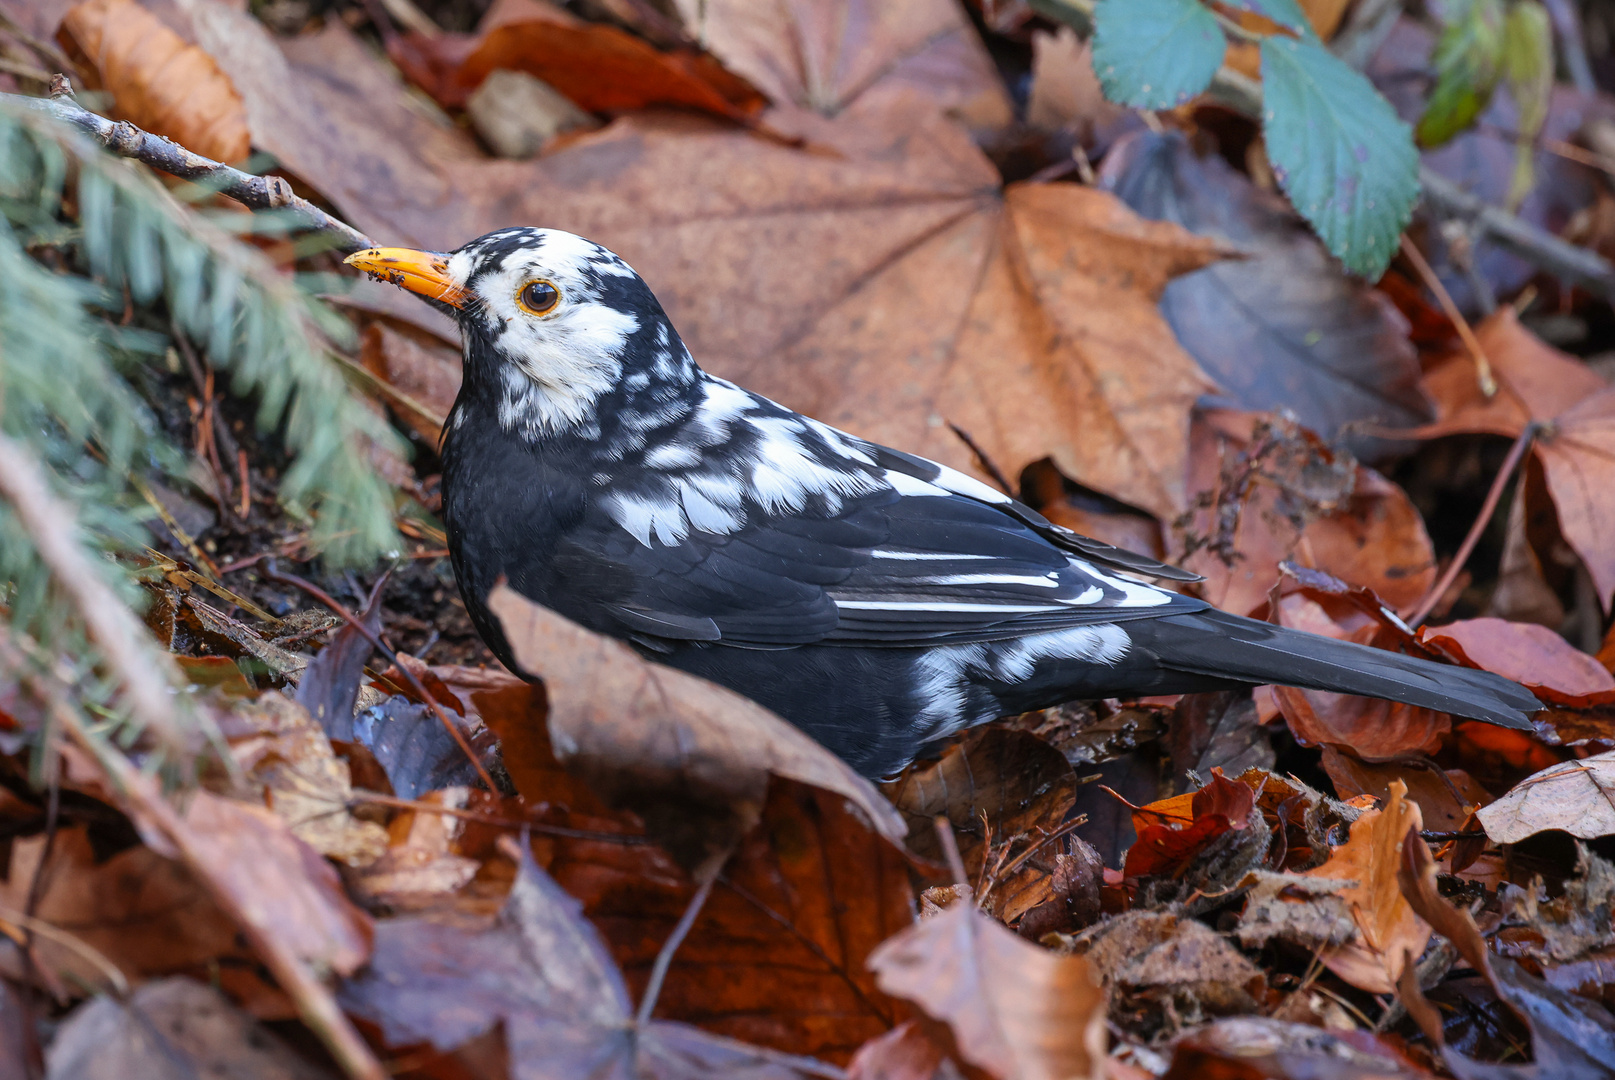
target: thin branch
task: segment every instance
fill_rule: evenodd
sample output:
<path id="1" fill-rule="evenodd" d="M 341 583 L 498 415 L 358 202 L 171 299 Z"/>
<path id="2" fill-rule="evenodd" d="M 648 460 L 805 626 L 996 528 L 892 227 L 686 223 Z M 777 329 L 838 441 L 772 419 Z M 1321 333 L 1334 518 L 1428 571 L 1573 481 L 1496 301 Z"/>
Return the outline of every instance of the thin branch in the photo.
<path id="1" fill-rule="evenodd" d="M 1400 238 L 1400 250 L 1413 266 L 1425 286 L 1433 293 L 1447 318 L 1453 325 L 1475 364 L 1477 380 L 1482 394 L 1489 399 L 1495 395 L 1498 387 L 1489 359 L 1469 324 L 1424 256 L 1405 233 Z"/>
<path id="2" fill-rule="evenodd" d="M 136 160 L 168 174 L 205 185 L 257 211 L 286 210 L 304 231 L 329 236 L 335 249 L 346 254 L 377 245 L 368 236 L 295 194 L 288 180 L 275 176 L 256 176 L 195 153 L 162 136 L 151 134 L 125 121 L 113 121 L 85 109 L 74 99 L 71 86 L 66 77 L 58 74 L 51 79 L 51 96 L 45 99 L 0 93 L 0 102 L 17 105 L 72 125 L 89 134 L 112 153 Z"/>
<path id="3" fill-rule="evenodd" d="M 1496 510 L 1504 488 L 1517 469 L 1541 429 L 1533 422 L 1528 423 L 1515 442 L 1499 471 L 1471 528 L 1446 571 L 1405 619 L 1409 627 L 1416 630 L 1450 587 L 1469 558 Z"/>
<path id="4" fill-rule="evenodd" d="M 710 860 L 704 875 L 681 917 L 659 951 L 654 963 L 635 1018 L 636 1025 L 642 1027 L 650 1022 L 664 981 L 674 955 L 691 929 L 706 902 L 727 858 Z"/>
<path id="5" fill-rule="evenodd" d="M 72 509 L 53 495 L 37 462 L 24 445 L 0 434 L 0 497 L 10 502 L 22 527 L 33 541 L 36 551 L 78 614 L 121 687 L 121 699 L 138 725 L 182 758 L 192 751 L 176 718 L 172 687 L 185 685 L 171 657 L 152 647 L 138 621 L 86 555 Z"/>
<path id="6" fill-rule="evenodd" d="M 432 710 L 442 725 L 464 754 L 489 792 L 497 793 L 499 789 L 466 739 L 464 733 L 432 695 L 428 693 L 419 678 L 405 665 L 399 661 L 397 653 L 388 646 L 359 619 L 322 589 L 300 577 L 279 571 L 271 558 L 265 570 L 265 576 L 271 580 L 293 585 L 324 604 L 389 659 L 410 684 L 426 706 Z"/>

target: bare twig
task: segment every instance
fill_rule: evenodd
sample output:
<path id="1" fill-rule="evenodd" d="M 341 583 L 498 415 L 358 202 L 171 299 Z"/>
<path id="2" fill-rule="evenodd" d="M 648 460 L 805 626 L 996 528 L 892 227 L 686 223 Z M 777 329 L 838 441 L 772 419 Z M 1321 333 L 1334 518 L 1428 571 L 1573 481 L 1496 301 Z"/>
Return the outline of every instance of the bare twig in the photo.
<path id="1" fill-rule="evenodd" d="M 1440 280 L 1416 245 L 1404 234 L 1400 239 L 1401 252 L 1413 266 L 1423 283 L 1434 295 L 1468 351 L 1475 366 L 1479 387 L 1486 398 L 1492 398 L 1497 390 L 1497 383 L 1489 360 L 1471 327 Z"/>
<path id="2" fill-rule="evenodd" d="M 1446 571 L 1405 619 L 1409 627 L 1416 630 L 1450 587 L 1469 558 L 1495 511 L 1507 482 L 1514 474 L 1541 429 L 1533 422 L 1528 423 L 1515 442 L 1501 467 L 1471 528 Z"/>
<path id="3" fill-rule="evenodd" d="M 1574 283 L 1607 300 L 1615 302 L 1615 267 L 1594 252 L 1577 246 L 1523 221 L 1518 217 L 1463 190 L 1451 181 L 1427 167 L 1421 167 L 1420 179 L 1426 201 L 1439 215 L 1473 222 L 1485 236 L 1544 270 Z"/>
<path id="4" fill-rule="evenodd" d="M 970 883 L 953 830 L 952 823 L 946 815 L 937 815 L 933 823 L 954 883 L 968 886 Z"/>
<path id="5" fill-rule="evenodd" d="M 727 858 L 710 860 L 704 869 L 698 887 L 673 930 L 663 944 L 655 960 L 636 1014 L 635 1023 L 642 1027 L 650 1022 L 664 981 L 674 955 L 693 926 L 695 920 L 704 906 Z"/>
<path id="6" fill-rule="evenodd" d="M 35 935 L 64 947 L 86 961 L 103 975 L 113 993 L 120 998 L 128 996 L 130 989 L 128 982 L 121 969 L 102 953 L 77 936 L 35 916 L 0 905 L 0 928 L 7 925 L 25 930 L 29 936 Z"/>
<path id="7" fill-rule="evenodd" d="M 325 605 L 386 656 L 405 678 L 427 707 L 431 709 L 447 732 L 466 756 L 489 792 L 498 792 L 498 788 L 460 729 L 412 671 L 398 659 L 397 653 L 388 646 L 359 619 L 322 589 L 300 577 L 279 571 L 271 558 L 265 570 L 265 576 L 272 580 L 295 586 Z"/>
<path id="8" fill-rule="evenodd" d="M 164 137 L 147 132 L 125 121 L 115 122 L 84 109 L 74 98 L 67 77 L 58 75 L 52 78 L 51 97 L 45 99 L 0 93 L 0 100 L 68 123 L 89 134 L 109 150 L 175 176 L 203 184 L 255 210 L 286 210 L 303 230 L 329 237 L 335 249 L 346 254 L 376 245 L 368 236 L 295 194 L 287 180 L 274 176 L 255 176 L 193 152 Z"/>
<path id="9" fill-rule="evenodd" d="M 45 565 L 76 610 L 121 686 L 121 698 L 135 721 L 169 749 L 183 755 L 191 750 L 176 719 L 171 688 L 183 684 L 172 658 L 150 646 L 138 621 L 86 556 L 71 508 L 53 495 L 37 462 L 22 444 L 0 434 L 0 497 L 10 502 Z"/>

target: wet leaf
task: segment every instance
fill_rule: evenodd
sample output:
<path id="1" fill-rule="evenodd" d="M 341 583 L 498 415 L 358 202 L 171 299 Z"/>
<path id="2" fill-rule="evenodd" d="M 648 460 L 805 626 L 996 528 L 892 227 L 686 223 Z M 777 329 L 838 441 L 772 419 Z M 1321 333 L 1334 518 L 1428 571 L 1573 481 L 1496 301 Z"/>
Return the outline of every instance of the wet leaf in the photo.
<path id="1" fill-rule="evenodd" d="M 235 1080 L 322 1080 L 333 1075 L 299 1056 L 277 1037 L 229 1002 L 218 990 L 187 978 L 174 977 L 142 985 L 126 1002 L 99 996 L 70 1013 L 48 1048 L 46 1080 L 166 1080 L 204 1076 Z"/>
<path id="2" fill-rule="evenodd" d="M 1245 258 L 1215 264 L 1171 282 L 1162 295 L 1162 311 L 1186 349 L 1239 406 L 1252 410 L 1286 410 L 1330 443 L 1341 441 L 1359 455 L 1382 456 L 1387 444 L 1354 432 L 1366 422 L 1381 427 L 1403 427 L 1428 419 L 1432 410 L 1419 385 L 1420 369 L 1404 318 L 1383 294 L 1346 274 L 1283 198 L 1260 189 L 1217 154 L 1197 155 L 1184 134 L 1139 132 L 1121 139 L 1106 156 L 1099 181 L 1144 217 L 1170 221 L 1244 252 Z"/>
<path id="3" fill-rule="evenodd" d="M 1392 993 L 1406 963 L 1423 953 L 1431 927 L 1413 911 L 1399 889 L 1397 876 L 1401 863 L 1402 839 L 1412 833 L 1415 841 L 1422 824 L 1418 805 L 1405 799 L 1406 785 L 1393 781 L 1385 808 L 1367 811 L 1352 824 L 1348 843 L 1334 850 L 1327 862 L 1306 874 L 1319 879 L 1349 880 L 1355 883 L 1339 892 L 1358 927 L 1359 939 L 1348 944 L 1330 946 L 1321 953 L 1322 961 L 1350 984 L 1373 993 Z"/>
<path id="4" fill-rule="evenodd" d="M 113 94 L 115 114 L 148 131 L 169 137 L 193 152 L 225 162 L 239 162 L 248 157 L 250 142 L 245 106 L 232 81 L 208 53 L 186 42 L 134 0 L 87 0 L 66 12 L 60 34 L 66 44 L 85 60 L 85 70 L 98 76 L 98 85 Z"/>
<path id="5" fill-rule="evenodd" d="M 1261 41 L 1264 125 L 1267 152 L 1285 194 L 1347 268 L 1370 280 L 1377 279 L 1396 252 L 1397 238 L 1410 219 L 1418 193 L 1418 157 L 1409 128 L 1363 76 L 1315 42 L 1294 40 L 1275 35 Z"/>
<path id="6" fill-rule="evenodd" d="M 710 852 L 724 851 L 757 821 L 770 774 L 838 792 L 858 806 L 876 830 L 898 844 L 907 832 L 906 823 L 866 781 L 803 732 L 742 696 L 698 678 L 642 659 L 628 645 L 593 633 L 501 586 L 490 595 L 489 607 L 500 620 L 519 663 L 545 680 L 551 739 L 564 761 L 583 772 L 604 792 L 645 812 L 654 829 L 658 816 L 681 815 L 671 842 Z M 705 823 L 718 828 L 689 833 L 693 807 L 715 816 Z"/>
<path id="7" fill-rule="evenodd" d="M 785 1080 L 802 1075 L 796 1064 L 816 1065 L 711 1035 L 686 1025 L 657 1020 L 637 1027 L 625 984 L 597 931 L 583 918 L 580 903 L 562 891 L 518 845 L 519 872 L 507 902 L 492 925 L 475 929 L 416 916 L 389 919 L 377 925 L 376 954 L 363 974 L 345 983 L 340 994 L 345 1008 L 379 1025 L 392 1046 L 423 1042 L 450 1051 L 502 1024 L 512 1080 L 558 1080 L 581 1075 L 623 1075 L 655 1080 L 689 1080 L 722 1075 L 742 1075 L 760 1080 Z"/>
<path id="8" fill-rule="evenodd" d="M 1477 812 L 1477 817 L 1490 838 L 1499 843 L 1513 843 L 1547 829 L 1558 829 L 1587 840 L 1615 833 L 1615 751 L 1554 765 L 1529 777 L 1493 803 Z"/>
<path id="9" fill-rule="evenodd" d="M 1056 955 L 1028 943 L 980 913 L 970 903 L 961 902 L 886 941 L 868 961 L 883 991 L 917 1002 L 929 1015 L 950 1025 L 962 1057 L 999 1077 L 1038 1080 L 1103 1077 L 1105 1057 L 1104 994 L 1094 981 L 1089 963 L 1081 957 Z"/>
<path id="10" fill-rule="evenodd" d="M 1159 109 L 1179 106 L 1205 90 L 1223 60 L 1226 44 L 1211 10 L 1195 0 L 1102 0 L 1094 6 L 1093 62 L 1107 97 L 1114 102 L 1140 108 Z"/>

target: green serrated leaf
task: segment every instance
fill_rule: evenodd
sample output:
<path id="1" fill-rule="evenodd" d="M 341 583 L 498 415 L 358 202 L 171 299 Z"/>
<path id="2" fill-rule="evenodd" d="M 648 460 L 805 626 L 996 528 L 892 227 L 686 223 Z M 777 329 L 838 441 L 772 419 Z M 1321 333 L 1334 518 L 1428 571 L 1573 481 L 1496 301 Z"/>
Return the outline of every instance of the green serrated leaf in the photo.
<path id="1" fill-rule="evenodd" d="M 1316 34 L 1308 18 L 1296 0 L 1226 0 L 1225 7 L 1262 16 L 1307 40 L 1316 40 Z"/>
<path id="2" fill-rule="evenodd" d="M 1506 204 L 1510 210 L 1517 209 L 1534 184 L 1533 164 L 1535 153 L 1534 140 L 1543 128 L 1548 114 L 1554 79 L 1554 57 L 1551 25 L 1545 8 L 1532 0 L 1516 0 L 1508 9 L 1501 36 L 1501 69 L 1518 110 L 1515 163 Z"/>
<path id="3" fill-rule="evenodd" d="M 1409 220 L 1418 192 L 1418 156 L 1410 129 L 1364 76 L 1315 43 L 1270 36 L 1261 43 L 1261 73 L 1265 96 L 1263 116 L 1267 155 L 1289 200 L 1348 269 L 1372 280 L 1378 278 L 1396 251 L 1398 237 Z"/>
<path id="4" fill-rule="evenodd" d="M 1424 147 L 1440 146 L 1470 126 L 1490 101 L 1502 71 L 1504 43 L 1504 14 L 1502 0 L 1472 0 L 1451 10 L 1451 21 L 1445 25 L 1432 56 L 1438 79 L 1416 129 L 1417 142 Z"/>
<path id="5" fill-rule="evenodd" d="M 1221 64 L 1227 45 L 1211 11 L 1196 0 L 1099 0 L 1094 9 L 1093 64 L 1107 99 L 1133 107 L 1157 109 L 1179 106 L 1206 89 Z"/>

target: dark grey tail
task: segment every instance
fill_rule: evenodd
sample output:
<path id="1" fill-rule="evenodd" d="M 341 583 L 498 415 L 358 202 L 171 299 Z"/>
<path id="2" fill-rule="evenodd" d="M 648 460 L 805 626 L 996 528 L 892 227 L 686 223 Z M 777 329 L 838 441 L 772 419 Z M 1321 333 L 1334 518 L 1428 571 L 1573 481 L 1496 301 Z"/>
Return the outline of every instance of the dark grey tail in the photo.
<path id="1" fill-rule="evenodd" d="M 1126 627 L 1136 643 L 1154 655 L 1161 668 L 1186 674 L 1261 684 L 1273 684 L 1374 697 L 1416 705 L 1513 728 L 1530 729 L 1529 714 L 1543 707 L 1529 691 L 1511 680 L 1489 672 L 1438 663 L 1277 626 L 1214 610 L 1131 622 Z"/>

